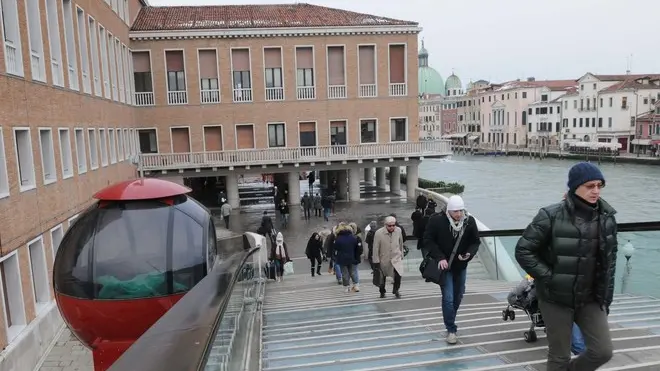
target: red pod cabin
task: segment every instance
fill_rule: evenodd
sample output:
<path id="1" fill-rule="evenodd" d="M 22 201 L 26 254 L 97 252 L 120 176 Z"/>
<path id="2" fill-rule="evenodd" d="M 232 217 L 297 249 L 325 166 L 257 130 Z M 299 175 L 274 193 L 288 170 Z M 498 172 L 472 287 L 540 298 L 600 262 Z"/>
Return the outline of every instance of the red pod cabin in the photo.
<path id="1" fill-rule="evenodd" d="M 95 371 L 105 371 L 129 347 L 188 291 L 206 276 L 216 256 L 216 238 L 214 224 L 208 209 L 186 195 L 191 189 L 178 184 L 154 178 L 147 178 L 118 183 L 104 189 L 93 195 L 98 201 L 81 214 L 67 231 L 57 252 L 53 270 L 56 301 L 65 322 L 79 340 L 93 350 Z"/>

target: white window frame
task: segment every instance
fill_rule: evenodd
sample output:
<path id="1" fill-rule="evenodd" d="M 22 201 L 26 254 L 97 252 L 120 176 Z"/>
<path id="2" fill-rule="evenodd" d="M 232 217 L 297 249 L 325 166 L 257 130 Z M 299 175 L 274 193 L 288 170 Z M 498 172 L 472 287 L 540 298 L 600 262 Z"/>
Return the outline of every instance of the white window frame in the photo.
<path id="1" fill-rule="evenodd" d="M 99 128 L 98 131 L 99 135 L 99 139 L 98 143 L 99 143 L 100 154 L 101 158 L 100 159 L 102 168 L 103 167 L 107 167 L 109 163 L 108 158 L 108 137 L 107 132 L 105 128 Z"/>
<path id="2" fill-rule="evenodd" d="M 42 178 L 44 185 L 48 185 L 57 182 L 57 175 L 55 158 L 54 147 L 54 142 L 53 133 L 51 128 L 44 127 L 40 127 L 38 130 L 39 144 L 42 168 Z M 45 144 L 51 148 L 44 148 L 44 144 L 42 141 L 42 132 L 46 132 L 50 136 L 46 139 L 51 143 L 45 143 Z M 50 161 L 50 166 L 46 166 L 48 158 Z"/>
<path id="3" fill-rule="evenodd" d="M 109 69 L 108 53 L 107 40 L 107 30 L 101 24 L 97 22 L 99 29 L 99 42 L 101 62 L 103 81 L 104 97 L 108 99 L 112 99 L 111 80 Z"/>
<path id="4" fill-rule="evenodd" d="M 118 128 L 114 131 L 116 132 L 117 142 L 118 162 L 120 162 L 124 161 L 125 157 L 124 156 L 124 137 L 123 130 L 122 128 Z"/>
<path id="5" fill-rule="evenodd" d="M 62 3 L 63 19 L 63 23 L 65 43 L 65 47 L 67 58 L 67 67 L 69 78 L 68 86 L 72 90 L 79 91 L 79 82 L 77 60 L 77 49 L 75 41 L 75 35 L 73 15 L 74 9 L 74 5 L 72 0 L 63 0 Z M 66 24 L 68 23 L 67 13 L 70 18 L 70 24 Z M 67 12 L 67 6 L 71 9 Z M 69 3 L 66 7 L 64 3 Z"/>
<path id="6" fill-rule="evenodd" d="M 51 248 L 53 260 L 54 262 L 54 259 L 58 250 L 59 246 L 64 236 L 64 230 L 63 225 L 61 222 L 60 224 L 51 229 L 50 230 L 51 244 Z M 55 233 L 59 232 L 58 231 L 61 233 L 61 237 L 60 237 L 58 242 L 56 243 Z"/>
<path id="7" fill-rule="evenodd" d="M 44 45 L 44 41 L 42 35 L 41 16 L 40 5 L 41 1 L 37 0 L 25 0 L 25 10 L 27 23 L 28 43 L 32 80 L 43 82 L 46 83 L 46 75 Z"/>
<path id="8" fill-rule="evenodd" d="M 0 305 L 2 308 L 4 323 L 8 324 L 7 309 L 5 306 L 4 290 L 3 285 L 11 285 L 16 286 L 11 288 L 8 286 L 6 291 L 15 297 L 6 298 L 10 306 L 9 311 L 11 312 L 13 325 L 5 327 L 7 339 L 7 343 L 11 343 L 27 325 L 27 320 L 25 310 L 25 304 L 23 296 L 22 284 L 20 270 L 20 265 L 18 257 L 18 249 L 0 258 L 0 264 L 3 264 L 6 278 L 13 273 L 12 282 L 5 283 L 0 274 Z M 9 263 L 10 261 L 14 266 L 11 268 L 15 268 L 15 272 L 7 273 L 8 266 L 4 265 Z"/>
<path id="9" fill-rule="evenodd" d="M 68 229 L 70 229 L 72 225 L 78 217 L 79 215 L 78 213 L 68 218 L 67 222 L 68 224 Z"/>
<path id="10" fill-rule="evenodd" d="M 83 92 L 87 94 L 92 94 L 91 74 L 89 70 L 90 63 L 89 62 L 90 56 L 87 37 L 88 33 L 87 28 L 88 21 L 84 10 L 79 6 L 75 6 L 75 20 L 78 32 L 78 48 L 81 61 L 81 69 L 80 67 L 83 83 Z"/>
<path id="11" fill-rule="evenodd" d="M 57 86 L 64 87 L 64 71 L 60 30 L 59 23 L 59 18 L 57 10 L 59 2 L 53 1 L 46 1 L 47 29 L 50 54 L 51 76 L 53 85 Z M 57 76 L 55 72 L 55 71 L 57 71 Z"/>
<path id="12" fill-rule="evenodd" d="M 9 24 L 0 16 L 0 24 L 5 25 L 2 29 L 3 36 L 0 41 L 2 42 L 5 60 L 6 72 L 16 76 L 24 77 L 24 73 L 22 51 L 22 47 L 18 11 L 18 4 L 17 0 L 8 2 L 9 6 L 5 6 L 2 13 L 5 17 L 10 17 L 14 20 Z M 11 65 L 11 59 L 7 57 L 8 53 L 7 52 L 8 47 L 12 47 L 14 49 L 15 53 L 14 65 Z M 16 35 L 10 35 L 18 40 L 9 40 L 9 36 L 3 32 L 10 29 Z"/>
<path id="13" fill-rule="evenodd" d="M 91 170 L 95 170 L 99 168 L 99 150 L 98 145 L 99 143 L 96 128 L 87 128 L 87 138 L 88 146 L 90 157 L 90 166 Z"/>
<path id="14" fill-rule="evenodd" d="M 3 129 L 4 128 L 0 127 L 0 199 L 4 198 L 9 197 L 10 193 L 9 180 L 8 176 L 7 161 L 5 146 Z"/>
<path id="15" fill-rule="evenodd" d="M 48 277 L 48 270 L 45 251 L 45 246 L 42 235 L 27 243 L 26 247 L 28 254 L 28 259 L 30 271 L 31 285 L 36 312 L 37 315 L 47 308 L 51 300 L 50 289 L 50 285 Z M 37 249 L 40 251 L 36 251 L 33 257 L 33 249 Z"/>
<path id="16" fill-rule="evenodd" d="M 90 41 L 90 45 L 91 59 L 93 80 L 94 92 L 95 96 L 101 97 L 103 93 L 102 92 L 101 71 L 99 57 L 99 45 L 98 32 L 99 32 L 96 20 L 89 14 L 87 19 L 88 27 L 88 34 Z"/>
<path id="17" fill-rule="evenodd" d="M 389 142 L 396 143 L 406 142 L 409 140 L 409 136 L 410 124 L 408 117 L 398 116 L 394 117 L 390 117 L 388 121 L 389 121 Z M 393 120 L 397 120 L 398 119 L 404 119 L 406 124 L 405 127 L 405 139 L 402 141 L 396 141 L 392 140 L 392 135 L 394 134 L 393 127 Z"/>
<path id="18" fill-rule="evenodd" d="M 107 129 L 108 135 L 109 151 L 110 159 L 110 164 L 114 164 L 117 163 L 117 153 L 115 129 L 113 128 L 109 128 Z"/>
<path id="19" fill-rule="evenodd" d="M 115 57 L 117 69 L 117 81 L 119 100 L 122 103 L 126 103 L 126 96 L 123 61 L 121 45 L 122 45 L 118 37 L 114 37 L 115 53 Z"/>
<path id="20" fill-rule="evenodd" d="M 110 79 L 112 91 L 112 100 L 119 101 L 119 94 L 117 82 L 117 61 L 115 53 L 115 47 L 114 36 L 106 30 L 107 38 L 108 50 L 108 54 L 110 73 Z"/>
<path id="21" fill-rule="evenodd" d="M 62 178 L 67 179 L 73 177 L 73 159 L 71 147 L 71 137 L 69 128 L 58 128 L 58 139 L 60 152 L 60 156 L 62 171 Z M 63 138 L 65 140 L 63 143 Z"/>
<path id="22" fill-rule="evenodd" d="M 86 147 L 86 142 L 85 138 L 86 136 L 84 128 L 74 128 L 74 142 L 76 150 L 76 158 L 77 164 L 78 174 L 81 175 L 87 172 L 88 168 L 87 160 Z M 81 153 L 77 134 L 78 132 L 82 133 L 81 137 L 82 155 Z M 80 162 L 82 158 L 82 163 Z"/>
<path id="23" fill-rule="evenodd" d="M 31 131 L 29 127 L 14 127 L 13 129 L 14 145 L 16 161 L 19 179 L 19 192 L 25 192 L 36 188 L 36 179 L 34 158 L 31 134 Z M 28 160 L 30 164 L 30 169 L 25 169 L 29 173 L 25 174 L 31 178 L 27 179 L 28 183 L 23 184 L 23 179 L 20 179 L 21 175 L 23 172 L 20 167 L 20 158 L 18 149 L 19 145 L 17 136 L 16 135 L 18 131 L 26 131 L 28 135 L 28 148 L 27 150 L 29 159 Z"/>

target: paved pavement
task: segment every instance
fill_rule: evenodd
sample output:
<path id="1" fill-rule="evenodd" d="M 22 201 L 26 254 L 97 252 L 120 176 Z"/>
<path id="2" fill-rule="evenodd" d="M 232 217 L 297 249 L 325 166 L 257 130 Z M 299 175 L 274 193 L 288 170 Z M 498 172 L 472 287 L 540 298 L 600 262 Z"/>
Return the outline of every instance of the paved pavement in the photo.
<path id="1" fill-rule="evenodd" d="M 304 252 L 307 241 L 312 232 L 334 225 L 341 221 L 355 221 L 362 229 L 372 220 L 381 221 L 383 217 L 393 212 L 397 214 L 402 225 L 408 234 L 412 234 L 412 223 L 409 218 L 414 208 L 414 203 L 407 200 L 403 194 L 397 195 L 370 185 L 362 184 L 362 198 L 366 201 L 354 202 L 338 202 L 335 209 L 336 215 L 331 217 L 330 222 L 325 222 L 322 217 L 313 217 L 310 221 L 304 220 L 301 209 L 297 207 L 291 207 L 290 223 L 288 229 L 282 229 L 279 224 L 275 227 L 281 230 L 289 247 L 289 251 L 294 260 L 295 270 L 300 271 L 308 269 L 306 261 L 297 258 L 304 258 Z M 39 371 L 94 371 L 91 351 L 85 347 L 65 328 L 61 333 L 44 359 Z M 265 209 L 276 223 L 280 222 L 275 217 L 274 205 L 258 205 L 241 209 L 238 214 L 231 216 L 230 223 L 231 232 L 238 234 L 248 231 L 256 232 Z M 224 226 L 218 210 L 211 209 L 217 226 Z M 218 237 L 231 234 L 223 228 L 218 227 Z M 307 189 L 307 182 L 303 181 L 303 191 Z"/>

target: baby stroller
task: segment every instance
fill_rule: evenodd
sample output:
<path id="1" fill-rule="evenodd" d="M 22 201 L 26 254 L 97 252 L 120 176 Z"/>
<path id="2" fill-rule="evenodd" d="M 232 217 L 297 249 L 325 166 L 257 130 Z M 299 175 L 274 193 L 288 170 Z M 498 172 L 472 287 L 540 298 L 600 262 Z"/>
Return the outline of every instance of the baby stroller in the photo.
<path id="1" fill-rule="evenodd" d="M 519 309 L 525 312 L 530 319 L 531 323 L 530 329 L 524 333 L 524 340 L 529 343 L 537 341 L 536 328 L 543 328 L 545 332 L 545 326 L 538 304 L 536 296 L 534 281 L 530 278 L 526 278 L 515 288 L 510 292 L 507 299 L 509 304 L 502 312 L 502 317 L 503 321 L 511 320 L 515 321 L 515 311 L 511 308 Z"/>

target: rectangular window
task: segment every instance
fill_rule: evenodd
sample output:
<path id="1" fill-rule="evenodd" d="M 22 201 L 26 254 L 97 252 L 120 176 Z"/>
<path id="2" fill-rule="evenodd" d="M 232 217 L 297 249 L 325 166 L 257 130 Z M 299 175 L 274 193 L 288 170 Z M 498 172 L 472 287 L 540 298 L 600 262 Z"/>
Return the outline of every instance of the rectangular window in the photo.
<path id="1" fill-rule="evenodd" d="M 30 54 L 30 63 L 32 75 L 32 79 L 37 81 L 46 82 L 45 62 L 43 42 L 42 38 L 41 21 L 39 5 L 40 1 L 38 0 L 25 0 L 27 18 Z"/>
<path id="2" fill-rule="evenodd" d="M 74 131 L 76 150 L 76 156 L 78 168 L 78 174 L 84 174 L 87 170 L 87 159 L 85 147 L 84 133 L 83 129 L 75 129 Z"/>
<path id="3" fill-rule="evenodd" d="M 313 47 L 297 47 L 296 50 L 297 84 L 298 87 L 314 87 L 314 68 Z"/>
<path id="4" fill-rule="evenodd" d="M 612 128 L 612 117 L 609 117 L 608 120 L 608 127 L 611 128 Z"/>
<path id="5" fill-rule="evenodd" d="M 81 60 L 81 68 L 83 83 L 83 92 L 90 94 L 91 92 L 91 88 L 89 68 L 89 55 L 87 43 L 87 38 L 86 25 L 84 13 L 82 9 L 76 6 L 76 19 L 78 31 L 78 36 L 79 48 Z"/>
<path id="6" fill-rule="evenodd" d="M 213 50 L 198 50 L 198 59 L 200 75 L 201 97 L 201 103 L 220 103 L 220 97 L 218 73 L 218 66 L 216 50 L 212 49 Z"/>
<path id="7" fill-rule="evenodd" d="M 118 155 L 118 161 L 120 162 L 124 160 L 124 143 L 123 132 L 121 128 L 117 128 L 116 131 Z"/>
<path id="8" fill-rule="evenodd" d="M 56 171 L 54 149 L 52 130 L 48 128 L 39 129 L 39 138 L 43 176 L 44 185 L 50 184 L 57 181 L 57 176 Z"/>
<path id="9" fill-rule="evenodd" d="M 330 121 L 330 144 L 334 146 L 337 145 L 342 145 L 342 146 L 347 144 L 346 125 L 346 121 Z"/>
<path id="10" fill-rule="evenodd" d="M 96 135 L 96 129 L 90 128 L 92 129 L 88 129 L 88 138 L 90 157 L 90 166 L 92 170 L 98 169 L 99 165 L 98 153 L 99 153 L 98 147 L 98 143 Z"/>
<path id="11" fill-rule="evenodd" d="M 22 192 L 34 189 L 36 186 L 35 172 L 30 129 L 14 128 L 14 137 L 20 183 L 20 191 Z"/>
<path id="12" fill-rule="evenodd" d="M 53 258 L 54 258 L 56 254 L 61 242 L 63 238 L 63 229 L 62 224 L 61 224 L 50 230 L 52 249 Z"/>
<path id="13" fill-rule="evenodd" d="M 184 58 L 183 51 L 166 51 L 165 54 L 166 55 L 168 91 L 172 92 L 177 91 L 186 91 L 185 75 L 184 64 Z"/>
<path id="14" fill-rule="evenodd" d="M 361 144 L 368 143 L 377 143 L 377 137 L 376 133 L 377 127 L 377 123 L 375 119 L 364 119 L 360 121 L 360 132 Z"/>
<path id="15" fill-rule="evenodd" d="M 285 123 L 278 123 L 276 124 L 268 124 L 268 139 L 269 147 L 286 147 L 285 128 Z"/>
<path id="16" fill-rule="evenodd" d="M 19 76 L 23 76 L 24 74 L 20 33 L 18 11 L 17 1 L 3 1 L 0 4 L 0 13 L 2 16 L 2 21 L 4 40 L 4 53 L 7 73 Z"/>
<path id="17" fill-rule="evenodd" d="M 59 22 L 58 11 L 58 1 L 46 1 L 47 25 L 48 35 L 50 50 L 50 60 L 52 75 L 52 79 L 53 85 L 59 86 L 63 86 L 63 69 Z"/>
<path id="18" fill-rule="evenodd" d="M 232 49 L 231 52 L 232 79 L 233 91 L 233 102 L 252 102 L 252 96 L 251 66 L 250 55 L 250 51 L 246 47 L 241 49 Z"/>
<path id="19" fill-rule="evenodd" d="M 115 133 L 114 129 L 110 128 L 109 130 L 108 128 L 109 143 L 110 163 L 114 165 L 117 161 L 117 151 Z"/>
<path id="20" fill-rule="evenodd" d="M 143 52 L 133 52 L 133 64 L 135 93 L 153 92 L 152 78 L 150 62 L 150 53 L 147 51 Z"/>
<path id="21" fill-rule="evenodd" d="M 60 148 L 61 165 L 62 167 L 63 179 L 69 178 L 73 176 L 73 172 L 72 155 L 70 135 L 69 129 L 65 128 L 59 128 L 58 131 L 58 136 Z"/>
<path id="22" fill-rule="evenodd" d="M 118 38 L 115 38 L 115 55 L 117 70 L 117 81 L 118 85 L 119 97 L 120 102 L 124 103 L 126 102 L 125 89 L 124 70 L 123 66 L 124 64 L 122 52 L 121 44 Z"/>
<path id="23" fill-rule="evenodd" d="M 345 71 L 344 50 L 344 46 L 327 46 L 327 58 L 328 80 L 328 86 L 340 86 L 345 85 Z"/>
<path id="24" fill-rule="evenodd" d="M 101 156 L 101 165 L 104 167 L 108 165 L 108 150 L 107 145 L 108 147 L 107 139 L 106 130 L 102 128 L 100 129 L 99 130 L 100 150 Z"/>
<path id="25" fill-rule="evenodd" d="M 358 48 L 358 61 L 359 83 L 362 85 L 371 85 L 376 84 L 376 54 L 374 45 L 360 45 Z"/>
<path id="26" fill-rule="evenodd" d="M 77 72 L 77 54 L 75 42 L 73 16 L 73 9 L 71 0 L 63 0 L 63 16 L 65 39 L 65 43 L 67 55 L 67 59 L 69 82 L 69 88 L 75 90 L 79 90 L 79 82 Z"/>
<path id="27" fill-rule="evenodd" d="M 395 118 L 391 120 L 391 125 L 390 129 L 391 137 L 391 142 L 402 141 L 407 141 L 407 118 Z"/>
<path id="28" fill-rule="evenodd" d="M 107 34 L 105 28 L 99 24 L 99 34 L 100 48 L 101 64 L 103 77 L 104 95 L 106 99 L 111 99 L 110 77 L 108 55 Z"/>
<path id="29" fill-rule="evenodd" d="M 4 144 L 4 133 L 1 126 L 0 129 L 0 199 L 4 198 L 9 196 L 9 183 L 7 167 L 7 163 L 6 152 Z"/>
<path id="30" fill-rule="evenodd" d="M 107 40 L 108 54 L 110 73 L 110 82 L 112 86 L 112 98 L 115 102 L 119 100 L 119 94 L 117 82 L 117 63 L 114 38 L 112 34 L 107 33 Z"/>
<path id="31" fill-rule="evenodd" d="M 7 335 L 7 342 L 14 340 L 25 327 L 27 323 L 26 318 L 22 291 L 21 278 L 17 250 L 0 258 L 0 284 L 3 310 L 5 322 L 5 327 Z"/>
<path id="32" fill-rule="evenodd" d="M 50 289 L 44 244 L 43 243 L 43 237 L 41 236 L 36 239 L 28 243 L 28 248 L 32 281 L 36 310 L 38 313 L 46 307 L 50 301 Z"/>
<path id="33" fill-rule="evenodd" d="M 139 145 L 140 153 L 148 154 L 149 153 L 158 153 L 157 136 L 155 129 L 138 129 Z M 130 154 L 136 153 L 131 142 Z"/>
<path id="34" fill-rule="evenodd" d="M 93 79 L 94 93 L 97 96 L 102 96 L 101 79 L 101 73 L 99 63 L 99 54 L 98 35 L 98 31 L 95 20 L 90 16 L 88 18 L 88 27 L 90 43 L 90 47 Z"/>
<path id="35" fill-rule="evenodd" d="M 282 69 L 278 67 L 279 68 L 265 68 L 265 80 L 266 88 L 283 88 L 282 75 Z"/>

